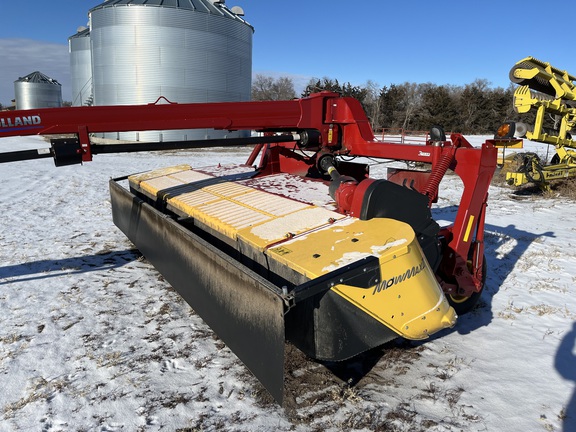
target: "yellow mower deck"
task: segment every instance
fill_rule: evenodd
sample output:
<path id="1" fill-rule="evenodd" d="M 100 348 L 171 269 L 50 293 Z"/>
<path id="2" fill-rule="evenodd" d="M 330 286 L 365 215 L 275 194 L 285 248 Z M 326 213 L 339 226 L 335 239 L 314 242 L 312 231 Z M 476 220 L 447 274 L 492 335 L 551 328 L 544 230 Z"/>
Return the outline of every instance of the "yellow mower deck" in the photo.
<path id="1" fill-rule="evenodd" d="M 337 213 L 324 182 L 282 173 L 258 177 L 255 170 L 244 167 L 218 167 L 195 169 L 183 165 L 110 180 L 113 221 L 202 318 L 245 364 L 280 404 L 283 399 L 285 341 L 289 341 L 311 358 L 329 361 L 342 361 L 401 336 L 410 339 L 421 339 L 455 324 L 457 314 L 449 305 L 410 225 L 393 219 L 376 217 L 364 221 Z M 128 179 L 128 188 L 120 183 Z"/>
<path id="2" fill-rule="evenodd" d="M 390 219 L 380 218 L 365 221 L 342 215 L 324 206 L 314 205 L 261 190 L 257 177 L 233 182 L 193 169 L 188 166 L 178 166 L 151 172 L 130 176 L 129 181 L 131 189 L 144 195 L 154 202 L 163 201 L 167 210 L 183 218 L 192 218 L 196 224 L 291 282 L 297 284 L 317 278 L 366 257 L 378 257 L 381 277 L 375 278 L 368 287 L 361 288 L 343 283 L 334 285 L 332 291 L 397 334 L 410 339 L 423 339 L 441 329 L 454 325 L 456 317 L 454 310 L 450 308 L 420 248 L 411 227 L 405 223 Z"/>

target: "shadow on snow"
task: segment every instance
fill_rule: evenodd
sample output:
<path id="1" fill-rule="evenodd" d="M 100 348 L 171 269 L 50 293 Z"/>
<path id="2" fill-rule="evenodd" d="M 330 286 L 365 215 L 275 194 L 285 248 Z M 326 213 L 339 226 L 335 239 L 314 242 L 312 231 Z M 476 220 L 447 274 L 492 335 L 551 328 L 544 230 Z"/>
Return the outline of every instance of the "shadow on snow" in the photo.
<path id="1" fill-rule="evenodd" d="M 576 321 L 571 330 L 566 334 L 564 336 L 557 350 L 555 358 L 555 367 L 558 372 L 564 379 L 574 381 L 576 384 L 576 356 L 573 351 L 576 345 Z M 576 388 L 571 399 L 568 403 L 564 411 L 563 422 L 563 432 L 576 432 Z"/>
<path id="2" fill-rule="evenodd" d="M 0 285 L 58 277 L 64 275 L 77 274 L 117 268 L 136 260 L 141 256 L 139 252 L 133 248 L 129 250 L 106 252 L 61 259 L 48 259 L 0 267 Z"/>
<path id="3" fill-rule="evenodd" d="M 462 334 L 467 334 L 490 323 L 493 317 L 492 300 L 499 290 L 502 283 L 506 280 L 529 247 L 536 239 L 543 237 L 555 237 L 554 233 L 550 231 L 539 233 L 530 232 L 519 229 L 514 225 L 501 226 L 486 224 L 484 232 L 484 253 L 487 265 L 487 276 L 484 290 L 478 304 L 474 310 L 459 318 L 458 322 L 454 328 L 439 333 L 437 337 L 441 337 L 448 332 L 457 331 Z M 453 220 L 458 209 L 457 205 L 439 209 L 435 209 L 434 218 L 438 220 Z M 503 253 L 497 250 L 513 239 L 515 243 L 507 252 Z"/>

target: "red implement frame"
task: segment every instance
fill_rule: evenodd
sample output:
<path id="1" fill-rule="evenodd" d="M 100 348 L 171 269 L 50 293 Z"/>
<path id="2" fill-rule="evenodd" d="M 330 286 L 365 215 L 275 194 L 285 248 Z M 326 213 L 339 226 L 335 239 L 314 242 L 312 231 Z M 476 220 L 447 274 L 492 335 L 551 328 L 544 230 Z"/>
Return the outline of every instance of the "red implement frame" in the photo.
<path id="1" fill-rule="evenodd" d="M 207 128 L 225 130 L 253 130 L 271 134 L 280 132 L 297 134 L 314 132 L 313 156 L 304 156 L 293 151 L 295 143 L 258 144 L 247 163 L 252 165 L 258 153 L 262 153 L 260 168 L 262 174 L 280 171 L 303 175 L 324 156 L 361 156 L 426 163 L 432 165 L 429 173 L 412 172 L 406 178 L 413 180 L 416 189 L 428 196 L 430 205 L 436 200 L 439 184 L 447 170 L 451 169 L 462 179 L 464 188 L 454 225 L 441 231 L 446 247 L 439 272 L 450 277 L 440 280 L 445 291 L 450 294 L 465 297 L 479 291 L 482 285 L 483 251 L 483 232 L 489 185 L 497 163 L 497 151 L 492 140 L 488 140 L 479 148 L 474 148 L 461 134 L 452 134 L 450 140 L 429 142 L 424 145 L 385 143 L 376 140 L 366 116 L 357 100 L 322 91 L 307 98 L 287 101 L 209 103 L 201 104 L 156 104 L 129 106 L 71 107 L 0 112 L 0 137 L 40 134 L 76 134 L 79 142 L 77 151 L 83 162 L 91 161 L 93 153 L 89 133 Z"/>

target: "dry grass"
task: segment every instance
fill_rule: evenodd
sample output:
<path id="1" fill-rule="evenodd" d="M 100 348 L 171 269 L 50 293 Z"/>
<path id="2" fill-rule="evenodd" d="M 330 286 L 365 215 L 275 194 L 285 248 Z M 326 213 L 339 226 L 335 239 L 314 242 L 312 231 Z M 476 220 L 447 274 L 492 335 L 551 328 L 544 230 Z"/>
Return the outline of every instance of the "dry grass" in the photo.
<path id="1" fill-rule="evenodd" d="M 563 180 L 558 180 L 550 184 L 550 190 L 544 191 L 543 196 L 550 198 L 565 198 L 576 201 L 576 178 L 571 178 Z"/>
<path id="2" fill-rule="evenodd" d="M 545 189 L 536 184 L 530 183 L 517 187 L 508 186 L 506 182 L 506 173 L 518 170 L 520 163 L 520 159 L 515 159 L 513 162 L 506 164 L 495 172 L 491 184 L 502 187 L 509 187 L 514 191 L 514 195 L 532 197 L 556 198 L 563 199 L 576 200 L 576 177 L 551 181 Z"/>

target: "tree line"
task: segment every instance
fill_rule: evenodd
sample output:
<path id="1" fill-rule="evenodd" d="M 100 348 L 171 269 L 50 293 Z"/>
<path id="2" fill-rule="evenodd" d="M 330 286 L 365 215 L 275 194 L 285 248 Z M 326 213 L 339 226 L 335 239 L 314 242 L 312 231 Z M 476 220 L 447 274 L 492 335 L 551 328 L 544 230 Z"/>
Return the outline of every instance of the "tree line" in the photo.
<path id="1" fill-rule="evenodd" d="M 486 79 L 478 79 L 464 86 L 448 85 L 438 85 L 431 83 L 412 83 L 392 84 L 382 87 L 370 80 L 360 86 L 340 82 L 336 79 L 326 77 L 311 79 L 299 97 L 306 97 L 312 93 L 325 90 L 356 98 L 364 109 L 374 130 L 379 131 L 384 128 L 401 128 L 407 130 L 428 130 L 433 125 L 441 125 L 447 131 L 468 134 L 492 134 L 504 121 L 522 121 L 533 124 L 534 113 L 523 114 L 521 118 L 513 109 L 513 98 L 514 88 L 512 84 L 506 89 L 500 87 L 492 88 Z M 252 100 L 258 101 L 269 100 L 289 100 L 297 97 L 293 80 L 288 77 L 273 78 L 269 76 L 257 74 L 252 83 Z M 64 107 L 72 104 L 65 101 Z M 0 109 L 7 108 L 0 104 Z"/>
<path id="2" fill-rule="evenodd" d="M 433 125 L 441 125 L 447 131 L 468 134 L 492 134 L 504 121 L 519 121 L 532 122 L 525 113 L 522 118 L 514 111 L 513 104 L 514 85 L 505 89 L 500 87 L 492 88 L 486 79 L 478 79 L 471 83 L 462 86 L 450 85 L 438 85 L 430 83 L 412 83 L 392 84 L 382 87 L 370 80 L 360 86 L 353 85 L 348 82 L 341 84 L 337 79 L 325 78 L 312 78 L 300 96 L 305 97 L 315 92 L 326 90 L 336 92 L 342 95 L 356 98 L 362 105 L 375 131 L 385 128 L 402 128 L 408 130 L 427 130 Z M 288 100 L 297 97 L 292 79 L 286 77 L 274 78 L 263 75 L 256 75 L 252 87 L 252 100 Z"/>

